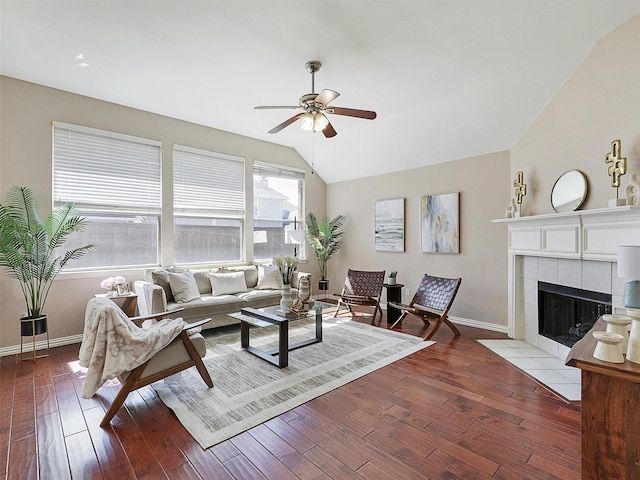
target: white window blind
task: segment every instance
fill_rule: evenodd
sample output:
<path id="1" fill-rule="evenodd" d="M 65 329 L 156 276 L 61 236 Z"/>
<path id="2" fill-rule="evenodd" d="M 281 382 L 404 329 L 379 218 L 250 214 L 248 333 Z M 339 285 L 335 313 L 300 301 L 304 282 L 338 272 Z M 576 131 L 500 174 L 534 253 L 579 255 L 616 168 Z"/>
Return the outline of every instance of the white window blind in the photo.
<path id="1" fill-rule="evenodd" d="M 254 176 L 259 176 L 272 177 L 292 179 L 303 180 L 305 179 L 305 173 L 301 171 L 283 168 L 273 165 L 269 165 L 255 164 L 253 170 Z"/>
<path id="2" fill-rule="evenodd" d="M 236 217 L 244 215 L 245 207 L 244 168 L 244 159 L 207 151 L 193 149 L 188 147 L 174 146 L 173 154 L 174 168 L 174 212 L 177 214 Z"/>
<path id="3" fill-rule="evenodd" d="M 53 144 L 54 180 L 54 203 L 74 202 L 82 210 L 109 211 L 131 211 L 151 213 L 161 213 L 161 146 L 159 142 L 69 125 L 55 123 Z"/>

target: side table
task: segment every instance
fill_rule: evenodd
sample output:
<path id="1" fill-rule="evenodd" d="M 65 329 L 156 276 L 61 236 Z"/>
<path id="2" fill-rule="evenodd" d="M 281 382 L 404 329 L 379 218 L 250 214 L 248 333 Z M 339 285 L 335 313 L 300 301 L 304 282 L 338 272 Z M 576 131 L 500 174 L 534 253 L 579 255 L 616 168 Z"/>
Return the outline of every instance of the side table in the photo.
<path id="1" fill-rule="evenodd" d="M 128 317 L 132 317 L 136 316 L 137 302 L 138 295 L 132 292 L 127 294 L 119 295 L 96 294 L 95 297 L 104 297 L 109 298 L 120 307 L 123 311 Z"/>
<path id="2" fill-rule="evenodd" d="M 389 284 L 385 283 L 382 287 L 386 288 L 387 304 L 387 324 L 392 323 L 396 321 L 400 316 L 401 310 L 393 307 L 388 304 L 389 301 L 401 303 L 402 299 L 402 289 L 404 286 L 404 284 Z"/>

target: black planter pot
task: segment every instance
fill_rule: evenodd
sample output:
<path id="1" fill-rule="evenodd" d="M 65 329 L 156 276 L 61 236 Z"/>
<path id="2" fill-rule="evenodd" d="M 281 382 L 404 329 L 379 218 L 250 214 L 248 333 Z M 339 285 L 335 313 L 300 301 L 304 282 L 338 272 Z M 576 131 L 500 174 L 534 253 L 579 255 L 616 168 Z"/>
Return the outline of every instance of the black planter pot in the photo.
<path id="1" fill-rule="evenodd" d="M 329 282 L 328 280 L 319 280 L 318 288 L 322 291 L 327 291 Z"/>
<path id="2" fill-rule="evenodd" d="M 47 318 L 46 314 L 36 318 L 32 318 L 24 317 L 20 319 L 21 325 L 21 336 L 32 336 L 47 333 Z"/>

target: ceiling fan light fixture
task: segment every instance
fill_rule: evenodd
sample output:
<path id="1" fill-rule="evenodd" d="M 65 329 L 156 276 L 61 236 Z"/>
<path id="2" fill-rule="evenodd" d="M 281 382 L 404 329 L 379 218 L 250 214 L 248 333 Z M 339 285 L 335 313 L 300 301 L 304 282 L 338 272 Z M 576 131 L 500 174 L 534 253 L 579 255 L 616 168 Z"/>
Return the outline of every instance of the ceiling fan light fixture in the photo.
<path id="1" fill-rule="evenodd" d="M 320 114 L 317 114 L 315 120 L 314 131 L 321 131 L 325 129 L 329 123 L 329 121 L 326 116 L 322 113 L 318 113 Z"/>
<path id="2" fill-rule="evenodd" d="M 306 131 L 316 132 L 324 130 L 330 122 L 323 113 L 315 112 L 309 112 L 301 117 L 301 128 Z"/>
<path id="3" fill-rule="evenodd" d="M 301 117 L 301 128 L 306 131 L 314 131 L 315 125 L 315 118 L 313 113 L 312 112 L 308 112 Z"/>

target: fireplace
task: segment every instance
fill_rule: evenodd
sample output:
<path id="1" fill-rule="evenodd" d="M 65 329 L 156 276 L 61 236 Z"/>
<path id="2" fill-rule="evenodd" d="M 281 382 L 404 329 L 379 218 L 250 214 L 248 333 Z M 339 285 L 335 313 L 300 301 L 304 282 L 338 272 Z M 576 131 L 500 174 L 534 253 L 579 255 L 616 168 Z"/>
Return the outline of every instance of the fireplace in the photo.
<path id="1" fill-rule="evenodd" d="M 538 316 L 539 334 L 561 344 L 571 347 L 586 334 L 601 315 L 612 312 L 612 294 L 597 292 L 539 281 L 538 286 Z"/>

